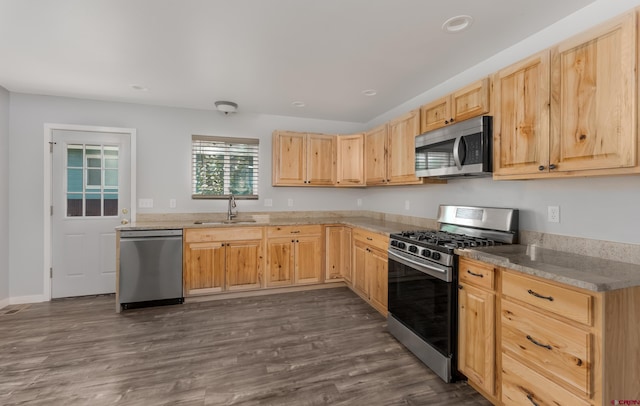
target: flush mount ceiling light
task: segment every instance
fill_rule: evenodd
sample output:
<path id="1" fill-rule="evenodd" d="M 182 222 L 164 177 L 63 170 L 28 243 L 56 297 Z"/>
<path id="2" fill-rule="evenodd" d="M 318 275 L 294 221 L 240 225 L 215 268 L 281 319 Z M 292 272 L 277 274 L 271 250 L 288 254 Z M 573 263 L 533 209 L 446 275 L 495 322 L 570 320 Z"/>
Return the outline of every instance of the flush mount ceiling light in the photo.
<path id="1" fill-rule="evenodd" d="M 452 17 L 445 21 L 443 25 L 442 24 L 442 28 L 445 32 L 452 33 L 456 33 L 461 32 L 467 29 L 471 26 L 473 22 L 473 18 L 468 15 L 461 15 Z"/>
<path id="2" fill-rule="evenodd" d="M 141 85 L 135 84 L 133 84 L 129 86 L 131 87 L 131 88 L 138 91 L 147 91 L 150 90 L 146 87 Z"/>
<path id="3" fill-rule="evenodd" d="M 227 101 L 217 101 L 214 103 L 217 110 L 227 115 L 230 113 L 234 113 L 237 111 L 238 105 L 238 104 L 233 102 Z"/>
<path id="4" fill-rule="evenodd" d="M 375 89 L 367 89 L 362 91 L 362 94 L 369 97 L 374 96 L 378 93 L 377 92 Z"/>
<path id="5" fill-rule="evenodd" d="M 295 101 L 291 103 L 294 107 L 301 108 L 305 107 L 307 105 L 302 101 Z"/>

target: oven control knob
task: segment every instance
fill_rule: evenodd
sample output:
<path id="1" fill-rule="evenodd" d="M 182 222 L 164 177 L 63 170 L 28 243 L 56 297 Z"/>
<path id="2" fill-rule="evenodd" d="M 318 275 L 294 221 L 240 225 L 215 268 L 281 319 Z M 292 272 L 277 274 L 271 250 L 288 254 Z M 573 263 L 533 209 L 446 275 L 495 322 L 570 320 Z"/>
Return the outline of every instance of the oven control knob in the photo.
<path id="1" fill-rule="evenodd" d="M 391 246 L 398 246 L 398 241 L 396 240 L 391 240 L 391 243 L 390 241 Z"/>
<path id="2" fill-rule="evenodd" d="M 423 249 L 421 254 L 422 256 L 427 257 L 427 258 L 431 256 L 431 251 L 427 249 Z"/>
<path id="3" fill-rule="evenodd" d="M 410 246 L 409 246 L 408 250 L 412 253 L 417 253 L 418 251 L 418 247 L 414 245 Z"/>
<path id="4" fill-rule="evenodd" d="M 433 252 L 431 255 L 431 257 L 435 260 L 439 260 L 441 257 L 440 253 L 436 252 Z"/>
<path id="5" fill-rule="evenodd" d="M 407 248 L 406 247 L 406 244 L 403 242 L 398 242 L 398 248 L 403 249 Z"/>

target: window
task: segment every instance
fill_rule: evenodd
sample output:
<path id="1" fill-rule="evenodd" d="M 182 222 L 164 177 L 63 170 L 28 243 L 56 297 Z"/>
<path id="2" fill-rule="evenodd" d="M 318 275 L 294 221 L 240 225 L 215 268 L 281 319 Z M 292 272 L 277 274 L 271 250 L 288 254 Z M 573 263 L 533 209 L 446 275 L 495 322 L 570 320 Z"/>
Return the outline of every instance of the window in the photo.
<path id="1" fill-rule="evenodd" d="M 224 198 L 231 194 L 239 198 L 252 199 L 258 199 L 258 177 L 259 167 L 258 163 L 259 139 L 234 138 L 192 135 L 192 197 L 209 199 Z"/>
<path id="2" fill-rule="evenodd" d="M 118 146 L 71 144 L 67 146 L 66 169 L 67 217 L 85 217 L 118 216 L 118 198 L 119 194 L 118 177 Z"/>

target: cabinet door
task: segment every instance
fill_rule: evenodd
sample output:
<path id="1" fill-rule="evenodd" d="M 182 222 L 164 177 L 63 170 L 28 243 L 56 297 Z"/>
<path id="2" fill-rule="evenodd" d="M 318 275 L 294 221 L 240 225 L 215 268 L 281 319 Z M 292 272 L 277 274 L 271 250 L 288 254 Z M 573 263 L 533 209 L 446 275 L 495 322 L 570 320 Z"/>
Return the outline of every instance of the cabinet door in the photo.
<path id="1" fill-rule="evenodd" d="M 495 351 L 495 294 L 464 284 L 459 284 L 459 349 L 458 368 L 472 381 L 481 387 L 489 394 L 494 395 Z"/>
<path id="2" fill-rule="evenodd" d="M 551 146 L 550 165 L 555 165 L 555 170 L 562 171 L 615 168 L 635 166 L 637 157 L 636 96 L 637 91 L 635 70 L 637 54 L 636 35 L 636 15 L 635 11 L 564 42 L 552 49 Z"/>
<path id="3" fill-rule="evenodd" d="M 387 181 L 387 154 L 388 126 L 385 124 L 369 131 L 365 135 L 365 155 L 366 181 L 367 185 L 372 185 L 385 184 Z"/>
<path id="4" fill-rule="evenodd" d="M 328 226 L 325 231 L 326 237 L 325 260 L 326 264 L 325 269 L 325 282 L 344 281 L 351 282 L 351 231 L 349 227 L 339 226 Z"/>
<path id="5" fill-rule="evenodd" d="M 398 184 L 409 183 L 418 183 L 419 181 L 415 174 L 415 137 L 420 134 L 420 119 L 419 110 L 414 110 L 392 121 L 389 124 L 388 163 L 388 171 L 387 182 Z"/>
<path id="6" fill-rule="evenodd" d="M 306 236 L 296 237 L 295 248 L 295 268 L 294 281 L 296 284 L 317 283 L 322 281 L 322 237 L 319 235 L 315 236 Z"/>
<path id="7" fill-rule="evenodd" d="M 484 114 L 489 112 L 489 95 L 490 91 L 489 78 L 475 82 L 453 93 L 451 97 L 451 102 L 449 124 L 461 121 Z"/>
<path id="8" fill-rule="evenodd" d="M 272 238 L 267 240 L 267 274 L 266 283 L 267 287 L 276 286 L 290 285 L 293 283 L 294 263 L 294 249 L 295 239 L 289 238 Z"/>
<path id="9" fill-rule="evenodd" d="M 368 246 L 363 242 L 356 240 L 354 243 L 353 255 L 354 253 L 353 264 L 353 288 L 364 297 L 369 298 L 369 282 L 366 270 L 366 260 L 368 252 Z"/>
<path id="10" fill-rule="evenodd" d="M 262 284 L 262 240 L 255 241 L 237 241 L 226 244 L 226 286 L 228 290 L 256 288 L 260 288 Z"/>
<path id="11" fill-rule="evenodd" d="M 195 242 L 191 243 L 185 243 L 184 248 L 184 296 L 190 296 L 196 294 L 204 294 L 218 292 L 222 291 L 224 284 L 224 273 L 225 265 L 224 244 L 219 242 Z"/>
<path id="12" fill-rule="evenodd" d="M 273 185 L 301 185 L 305 183 L 306 179 L 306 134 L 302 133 L 283 131 L 274 132 L 273 139 Z"/>
<path id="13" fill-rule="evenodd" d="M 335 136 L 318 134 L 308 134 L 307 141 L 307 152 L 306 157 L 307 171 L 306 184 L 311 185 L 333 185 L 335 182 L 336 168 L 335 154 L 336 155 L 336 144 Z"/>
<path id="14" fill-rule="evenodd" d="M 496 106 L 493 124 L 494 132 L 493 145 L 494 175 L 512 175 L 538 173 L 540 167 L 547 168 L 549 161 L 549 119 L 550 77 L 549 52 L 548 50 L 501 70 L 494 77 L 494 91 Z"/>
<path id="15" fill-rule="evenodd" d="M 450 109 L 451 101 L 451 96 L 447 96 L 422 106 L 420 110 L 421 120 L 421 131 L 422 133 L 440 128 L 450 123 L 451 115 Z"/>
<path id="16" fill-rule="evenodd" d="M 373 306 L 384 315 L 387 316 L 388 298 L 388 258 L 386 252 L 376 249 L 370 249 L 366 256 L 365 265 L 365 272 L 370 273 L 370 299 Z"/>
<path id="17" fill-rule="evenodd" d="M 337 186 L 355 186 L 364 185 L 364 134 L 353 134 L 355 135 L 337 136 L 337 143 L 338 159 L 337 166 Z"/>

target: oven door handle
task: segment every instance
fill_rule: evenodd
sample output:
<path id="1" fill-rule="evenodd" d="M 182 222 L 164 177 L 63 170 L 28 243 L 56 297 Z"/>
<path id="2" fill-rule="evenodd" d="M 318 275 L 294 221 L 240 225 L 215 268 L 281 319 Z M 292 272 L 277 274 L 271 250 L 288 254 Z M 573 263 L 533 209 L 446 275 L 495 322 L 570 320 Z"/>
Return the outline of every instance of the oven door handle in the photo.
<path id="1" fill-rule="evenodd" d="M 401 256 L 392 251 L 388 251 L 388 256 L 393 257 L 393 261 L 394 260 L 405 265 L 413 268 L 416 270 L 446 282 L 452 282 L 452 272 L 432 266 L 421 263 Z"/>

